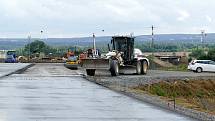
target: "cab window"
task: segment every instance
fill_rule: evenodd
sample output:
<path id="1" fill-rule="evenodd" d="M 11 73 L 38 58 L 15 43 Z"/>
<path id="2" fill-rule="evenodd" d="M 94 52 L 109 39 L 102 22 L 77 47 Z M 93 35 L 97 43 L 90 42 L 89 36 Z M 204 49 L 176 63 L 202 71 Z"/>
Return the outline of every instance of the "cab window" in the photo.
<path id="1" fill-rule="evenodd" d="M 214 61 L 210 61 L 209 64 L 215 65 L 215 62 Z"/>

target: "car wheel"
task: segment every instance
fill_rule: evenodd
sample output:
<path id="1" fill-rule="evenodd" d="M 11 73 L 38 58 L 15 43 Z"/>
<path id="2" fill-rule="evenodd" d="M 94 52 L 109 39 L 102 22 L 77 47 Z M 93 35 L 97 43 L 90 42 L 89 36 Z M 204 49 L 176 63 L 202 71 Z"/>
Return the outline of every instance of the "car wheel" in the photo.
<path id="1" fill-rule="evenodd" d="M 197 73 L 200 73 L 204 70 L 200 67 L 198 67 L 196 70 Z"/>

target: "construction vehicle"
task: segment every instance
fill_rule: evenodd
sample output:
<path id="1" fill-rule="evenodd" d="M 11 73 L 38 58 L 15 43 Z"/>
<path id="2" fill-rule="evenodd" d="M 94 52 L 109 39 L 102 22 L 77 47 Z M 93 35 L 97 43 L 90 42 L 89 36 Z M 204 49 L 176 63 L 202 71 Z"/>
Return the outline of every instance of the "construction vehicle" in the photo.
<path id="1" fill-rule="evenodd" d="M 18 61 L 17 60 L 16 51 L 14 50 L 0 50 L 0 62 L 9 63 L 17 63 Z"/>
<path id="2" fill-rule="evenodd" d="M 108 43 L 109 52 L 103 56 L 99 56 L 97 51 L 99 51 L 94 47 L 94 48 L 93 52 L 89 51 L 91 52 L 88 51 L 88 55 L 87 58 L 83 59 L 82 60 L 82 67 L 86 69 L 86 71 L 87 75 L 92 76 L 94 76 L 97 69 L 105 69 L 109 70 L 112 76 L 117 76 L 122 73 L 127 73 L 127 72 L 131 73 L 135 73 L 139 75 L 144 74 L 146 74 L 149 66 L 149 60 L 145 57 L 143 56 L 141 51 L 139 49 L 135 49 L 134 46 L 134 37 L 122 36 L 113 36 L 111 41 L 112 49 Z M 94 44 L 95 46 L 95 38 L 94 40 Z"/>
<path id="3" fill-rule="evenodd" d="M 77 68 L 78 70 L 79 61 L 77 56 L 75 55 L 76 51 L 76 47 L 74 48 L 68 49 L 66 62 L 65 62 L 64 66 L 70 69 L 76 70 Z"/>

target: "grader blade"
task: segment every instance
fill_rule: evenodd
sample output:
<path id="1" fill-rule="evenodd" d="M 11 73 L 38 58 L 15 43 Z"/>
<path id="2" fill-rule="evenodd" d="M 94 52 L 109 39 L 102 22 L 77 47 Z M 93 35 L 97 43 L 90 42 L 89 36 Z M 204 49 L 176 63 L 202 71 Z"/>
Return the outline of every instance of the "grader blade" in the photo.
<path id="1" fill-rule="evenodd" d="M 109 59 L 83 59 L 82 62 L 82 67 L 86 69 L 109 69 L 110 68 L 109 63 Z"/>

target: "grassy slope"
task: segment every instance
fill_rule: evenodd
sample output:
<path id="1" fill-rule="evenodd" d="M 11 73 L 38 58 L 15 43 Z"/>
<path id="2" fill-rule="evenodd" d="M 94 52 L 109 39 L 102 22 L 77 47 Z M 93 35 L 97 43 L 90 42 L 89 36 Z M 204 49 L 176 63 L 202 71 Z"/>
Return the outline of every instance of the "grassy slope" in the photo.
<path id="1" fill-rule="evenodd" d="M 172 82 L 166 82 L 164 81 L 156 84 L 140 86 L 133 88 L 136 91 L 145 93 L 146 92 L 150 94 L 159 96 L 163 99 L 166 100 L 170 100 L 176 97 L 176 103 L 185 107 L 193 109 L 200 111 L 203 111 L 215 115 L 215 80 L 203 80 L 205 81 L 200 80 L 198 81 L 177 81 L 176 83 Z"/>

